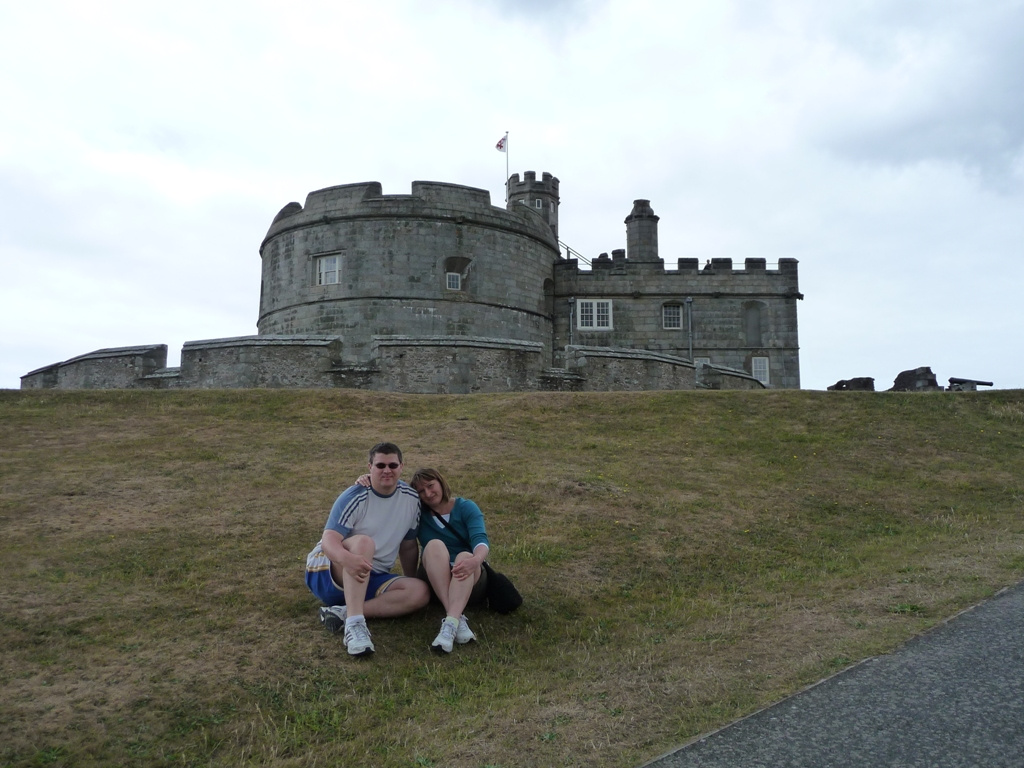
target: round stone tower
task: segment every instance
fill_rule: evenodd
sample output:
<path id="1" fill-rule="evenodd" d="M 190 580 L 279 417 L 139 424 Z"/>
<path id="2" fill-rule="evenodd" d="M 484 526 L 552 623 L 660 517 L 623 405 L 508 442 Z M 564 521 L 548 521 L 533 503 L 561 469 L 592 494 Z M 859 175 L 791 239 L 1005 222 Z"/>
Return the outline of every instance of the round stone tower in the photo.
<path id="1" fill-rule="evenodd" d="M 347 364 L 364 364 L 376 358 L 378 346 L 401 339 L 488 338 L 535 344 L 550 352 L 552 325 L 549 296 L 553 264 L 560 258 L 557 242 L 547 218 L 521 204 L 506 209 L 491 205 L 488 191 L 445 183 L 415 181 L 410 194 L 384 195 L 378 182 L 345 185 L 310 192 L 304 205 L 289 203 L 276 216 L 261 247 L 262 275 L 258 335 L 328 334 L 343 339 L 341 361 Z M 532 198 L 557 203 L 557 180 L 547 174 Z"/>
<path id="2" fill-rule="evenodd" d="M 558 239 L 559 180 L 547 172 L 543 172 L 541 181 L 537 181 L 535 171 L 526 171 L 521 182 L 518 173 L 512 175 L 508 180 L 508 209 L 513 211 L 513 206 L 524 204 L 542 216 Z"/>

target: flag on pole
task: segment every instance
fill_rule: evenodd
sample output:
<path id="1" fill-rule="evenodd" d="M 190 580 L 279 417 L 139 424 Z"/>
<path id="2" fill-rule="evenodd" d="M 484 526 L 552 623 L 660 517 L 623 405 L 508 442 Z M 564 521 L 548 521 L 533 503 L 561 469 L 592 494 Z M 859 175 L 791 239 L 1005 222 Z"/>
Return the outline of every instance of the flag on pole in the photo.
<path id="1" fill-rule="evenodd" d="M 496 149 L 501 152 L 507 152 L 507 134 L 499 140 L 496 145 Z"/>

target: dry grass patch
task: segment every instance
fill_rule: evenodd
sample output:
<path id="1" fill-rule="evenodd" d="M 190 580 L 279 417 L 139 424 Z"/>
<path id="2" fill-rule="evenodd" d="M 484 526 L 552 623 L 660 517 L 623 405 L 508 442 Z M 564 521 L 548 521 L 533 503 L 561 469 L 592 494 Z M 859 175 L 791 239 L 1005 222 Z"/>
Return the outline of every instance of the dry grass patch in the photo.
<path id="1" fill-rule="evenodd" d="M 432 766 L 635 765 L 869 655 L 883 652 L 1024 575 L 1024 399 L 1019 392 L 913 395 L 893 393 L 546 393 L 451 397 L 336 391 L 233 391 L 229 392 L 0 392 L 0 763 L 7 765 L 319 765 Z M 437 466 L 486 511 L 496 566 L 512 575 L 528 601 L 514 616 L 470 615 L 480 640 L 441 660 L 427 652 L 439 611 L 372 624 L 378 654 L 368 664 L 347 658 L 339 639 L 320 630 L 301 570 L 335 497 L 365 466 L 365 450 L 382 438 L 401 444 L 409 467 Z"/>

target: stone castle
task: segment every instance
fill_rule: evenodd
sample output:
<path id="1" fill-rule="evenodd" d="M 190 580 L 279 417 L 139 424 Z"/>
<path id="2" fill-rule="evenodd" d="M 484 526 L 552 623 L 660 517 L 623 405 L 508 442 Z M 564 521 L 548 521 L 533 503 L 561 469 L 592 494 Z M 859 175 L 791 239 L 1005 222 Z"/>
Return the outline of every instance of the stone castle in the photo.
<path id="1" fill-rule="evenodd" d="M 797 330 L 798 271 L 796 259 L 781 259 L 773 270 L 760 258 L 747 258 L 740 270 L 728 259 L 680 259 L 669 269 L 658 252 L 658 219 L 647 200 L 636 200 L 626 219 L 626 246 L 589 262 L 558 240 L 559 181 L 549 173 L 509 177 L 506 207 L 492 206 L 488 191 L 445 183 L 414 181 L 409 195 L 385 195 L 379 182 L 342 185 L 311 192 L 303 205 L 290 202 L 276 215 L 260 247 L 262 278 L 256 336 L 185 342 L 179 367 L 167 368 L 167 345 L 103 349 L 32 371 L 21 378 L 21 388 L 142 388 L 343 387 L 414 393 L 462 393 L 545 390 L 581 391 L 722 388 L 800 388 Z"/>

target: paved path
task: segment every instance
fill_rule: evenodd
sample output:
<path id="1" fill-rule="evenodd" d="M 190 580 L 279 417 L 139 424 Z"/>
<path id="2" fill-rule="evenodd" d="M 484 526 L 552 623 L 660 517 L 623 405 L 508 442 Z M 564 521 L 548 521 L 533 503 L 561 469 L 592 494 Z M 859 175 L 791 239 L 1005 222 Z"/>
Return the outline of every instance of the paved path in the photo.
<path id="1" fill-rule="evenodd" d="M 1024 583 L 1011 587 L 887 655 L 872 658 L 783 701 L 644 765 L 648 768 L 1024 768 Z"/>

